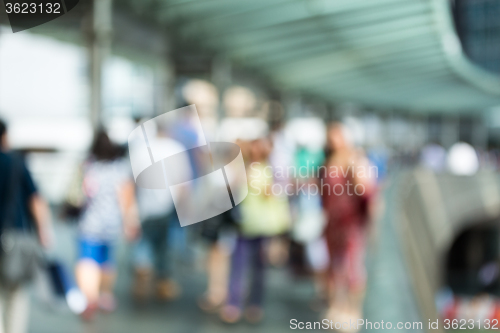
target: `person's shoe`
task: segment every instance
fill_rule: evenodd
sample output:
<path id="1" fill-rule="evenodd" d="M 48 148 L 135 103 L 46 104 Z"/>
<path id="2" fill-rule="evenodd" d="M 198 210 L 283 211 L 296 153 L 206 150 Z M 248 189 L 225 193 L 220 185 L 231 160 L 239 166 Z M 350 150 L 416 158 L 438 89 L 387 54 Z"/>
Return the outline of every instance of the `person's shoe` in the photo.
<path id="1" fill-rule="evenodd" d="M 339 308 L 334 306 L 329 306 L 331 307 L 327 308 L 323 315 L 322 314 L 321 318 L 325 318 L 329 320 L 329 321 L 333 321 L 335 323 L 341 322 L 342 318 L 341 313 L 342 312 Z M 337 332 L 340 332 L 340 330 L 331 328 L 333 330 Z"/>
<path id="2" fill-rule="evenodd" d="M 356 312 L 345 309 L 336 309 L 332 307 L 327 311 L 325 318 L 331 320 L 335 323 L 349 323 L 349 325 L 345 326 L 343 325 L 339 328 L 334 328 L 334 331 L 341 333 L 356 333 L 361 330 L 357 326 L 351 326 L 350 324 L 352 322 L 357 323 L 357 320 L 360 319 L 361 313 Z"/>
<path id="3" fill-rule="evenodd" d="M 341 322 L 351 323 L 352 322 L 356 323 L 359 318 L 357 315 L 349 312 L 344 312 L 341 316 Z M 349 325 L 346 329 L 346 327 L 342 327 L 339 331 L 339 332 L 344 333 L 357 333 L 361 330 L 356 326 L 358 325 L 354 326 Z"/>
<path id="4" fill-rule="evenodd" d="M 220 314 L 220 318 L 224 323 L 233 324 L 237 323 L 241 318 L 241 311 L 237 306 L 231 305 L 225 305 L 221 310 Z"/>
<path id="5" fill-rule="evenodd" d="M 181 288 L 178 283 L 173 280 L 167 279 L 165 280 L 160 280 L 157 284 L 156 288 L 157 296 L 160 300 L 167 301 L 171 301 L 179 297 L 181 293 Z"/>
<path id="6" fill-rule="evenodd" d="M 257 324 L 261 322 L 264 316 L 264 312 L 261 307 L 255 306 L 249 306 L 245 311 L 245 318 L 249 323 L 253 324 Z"/>
<path id="7" fill-rule="evenodd" d="M 205 312 L 208 313 L 216 313 L 224 303 L 224 300 L 217 302 L 216 302 L 207 294 L 205 294 L 198 299 L 197 303 L 200 309 Z"/>
<path id="8" fill-rule="evenodd" d="M 149 297 L 152 277 L 152 272 L 148 269 L 136 269 L 135 272 L 134 282 L 132 288 L 132 294 L 135 300 L 141 302 L 145 301 Z"/>
<path id="9" fill-rule="evenodd" d="M 113 294 L 109 293 L 104 293 L 100 296 L 99 301 L 99 308 L 103 311 L 109 313 L 113 313 L 116 309 L 117 303 L 116 305 L 116 300 Z"/>
<path id="10" fill-rule="evenodd" d="M 81 319 L 86 322 L 90 322 L 94 320 L 96 313 L 96 312 L 98 308 L 98 304 L 94 303 L 89 303 L 86 308 L 80 315 Z"/>

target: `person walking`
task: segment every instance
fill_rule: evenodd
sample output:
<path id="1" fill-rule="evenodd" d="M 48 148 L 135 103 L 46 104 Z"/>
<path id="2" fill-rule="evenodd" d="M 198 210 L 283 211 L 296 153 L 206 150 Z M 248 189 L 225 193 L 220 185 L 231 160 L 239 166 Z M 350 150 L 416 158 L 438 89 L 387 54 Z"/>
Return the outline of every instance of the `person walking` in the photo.
<path id="1" fill-rule="evenodd" d="M 81 173 L 83 177 L 81 187 L 84 197 L 84 207 L 79 220 L 79 258 L 75 269 L 76 279 L 79 287 L 87 299 L 87 308 L 82 314 L 83 320 L 89 320 L 93 318 L 96 310 L 100 308 L 105 311 L 110 312 L 114 310 L 116 306 L 113 290 L 116 277 L 113 256 L 115 244 L 122 232 L 128 240 L 134 240 L 139 234 L 139 225 L 135 197 L 135 188 L 126 161 L 119 158 L 118 149 L 111 141 L 104 130 L 99 130 L 95 136 L 90 152 L 89 158 L 84 162 Z"/>
<path id="2" fill-rule="evenodd" d="M 271 150 L 270 141 L 266 138 L 260 138 L 251 142 L 249 146 L 249 160 L 251 161 L 248 179 L 250 186 L 248 195 L 241 205 L 241 221 L 239 225 L 239 234 L 232 254 L 228 294 L 227 301 L 221 310 L 220 317 L 225 323 L 237 323 L 241 317 L 246 295 L 248 295 L 244 316 L 249 323 L 259 323 L 264 316 L 263 305 L 265 290 L 265 275 L 266 259 L 265 246 L 268 240 L 276 236 L 282 235 L 287 232 L 290 226 L 291 219 L 287 197 L 272 193 L 273 177 L 268 171 L 268 157 Z M 249 268 L 251 269 L 249 291 L 245 286 L 244 280 Z"/>
<path id="3" fill-rule="evenodd" d="M 156 282 L 156 295 L 158 299 L 165 301 L 173 300 L 181 294 L 181 287 L 172 277 L 172 267 L 173 259 L 171 255 L 173 248 L 169 243 L 171 227 L 180 224 L 174 205 L 173 199 L 169 189 L 149 189 L 137 187 L 137 196 L 140 218 L 142 226 L 142 234 L 138 243 L 134 245 L 133 262 L 135 276 L 132 291 L 136 301 L 143 301 L 149 296 L 151 283 L 154 275 Z M 166 130 L 158 127 L 156 136 L 149 139 L 151 144 L 161 151 L 172 155 L 176 152 L 182 152 L 186 150 L 182 144 L 166 135 Z M 180 154 L 177 159 L 175 169 L 177 177 L 184 179 L 192 179 L 192 168 L 187 154 Z"/>
<path id="4" fill-rule="evenodd" d="M 325 162 L 320 181 L 323 206 L 327 220 L 324 232 L 329 254 L 329 266 L 327 270 L 329 307 L 326 317 L 337 322 L 343 322 L 362 318 L 362 308 L 366 285 L 365 252 L 369 227 L 369 215 L 371 199 L 374 195 L 375 185 L 369 167 L 368 161 L 363 152 L 356 148 L 349 139 L 349 132 L 343 124 L 335 123 L 329 127 L 327 134 L 327 150 Z"/>
<path id="5" fill-rule="evenodd" d="M 40 244 L 44 247 L 49 247 L 52 241 L 51 225 L 48 206 L 39 194 L 22 156 L 9 150 L 7 136 L 7 125 L 0 119 L 0 229 L 3 239 L 8 232 L 15 232 L 28 235 L 35 233 Z M 27 331 L 29 308 L 29 298 L 26 288 L 26 281 L 7 282 L 4 276 L 10 276 L 9 272 L 0 271 L 0 333 L 23 333 Z M 0 260 L 3 264 L 9 254 L 3 243 Z M 2 265 L 0 269 L 5 270 L 8 265 Z"/>

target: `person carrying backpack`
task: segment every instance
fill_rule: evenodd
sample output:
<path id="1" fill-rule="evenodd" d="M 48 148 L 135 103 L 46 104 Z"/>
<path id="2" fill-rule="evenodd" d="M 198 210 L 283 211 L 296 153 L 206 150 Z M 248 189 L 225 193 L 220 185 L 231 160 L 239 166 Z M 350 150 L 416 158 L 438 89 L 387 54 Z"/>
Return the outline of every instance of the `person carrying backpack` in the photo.
<path id="1" fill-rule="evenodd" d="M 0 230 L 1 234 L 0 249 L 0 331 L 7 333 L 22 333 L 27 331 L 29 308 L 29 297 L 25 289 L 26 284 L 31 281 L 42 259 L 40 245 L 47 248 L 51 243 L 52 237 L 48 206 L 39 194 L 23 159 L 21 155 L 8 151 L 7 132 L 7 125 L 0 119 Z"/>

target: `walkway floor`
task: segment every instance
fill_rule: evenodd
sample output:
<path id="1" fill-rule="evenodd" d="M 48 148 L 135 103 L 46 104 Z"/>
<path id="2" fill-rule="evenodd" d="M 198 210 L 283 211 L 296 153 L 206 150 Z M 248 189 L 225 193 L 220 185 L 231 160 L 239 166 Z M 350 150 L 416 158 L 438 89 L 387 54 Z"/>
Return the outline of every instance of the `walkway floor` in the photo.
<path id="1" fill-rule="evenodd" d="M 204 290 L 204 277 L 199 271 L 185 268 L 180 270 L 178 277 L 184 289 L 183 297 L 175 302 L 164 304 L 153 302 L 139 309 L 130 301 L 128 290 L 130 279 L 130 269 L 127 263 L 129 251 L 125 246 L 121 245 L 118 264 L 120 275 L 117 285 L 117 293 L 119 301 L 119 307 L 116 313 L 109 315 L 101 314 L 93 324 L 85 324 L 65 308 L 57 310 L 35 300 L 32 305 L 30 316 L 30 333 L 136 333 L 163 332 L 186 333 L 219 333 L 228 332 L 235 333 L 258 332 L 275 333 L 290 332 L 290 319 L 301 321 L 317 321 L 321 315 L 308 308 L 313 291 L 312 283 L 307 280 L 296 280 L 285 271 L 275 269 L 270 271 L 266 306 L 266 318 L 260 325 L 254 326 L 244 323 L 231 326 L 221 323 L 216 316 L 204 314 L 196 307 L 196 299 Z M 368 260 L 369 284 L 365 306 L 365 316 L 368 321 L 377 322 L 408 322 L 420 321 L 413 298 L 394 227 L 397 222 L 394 215 L 395 199 L 395 186 L 388 186 L 385 195 L 386 210 L 384 216 L 381 220 L 378 245 L 370 254 Z M 57 223 L 57 234 L 59 239 L 55 252 L 58 258 L 70 266 L 75 257 L 74 244 L 75 234 L 74 227 Z M 407 332 L 421 332 L 416 330 Z"/>

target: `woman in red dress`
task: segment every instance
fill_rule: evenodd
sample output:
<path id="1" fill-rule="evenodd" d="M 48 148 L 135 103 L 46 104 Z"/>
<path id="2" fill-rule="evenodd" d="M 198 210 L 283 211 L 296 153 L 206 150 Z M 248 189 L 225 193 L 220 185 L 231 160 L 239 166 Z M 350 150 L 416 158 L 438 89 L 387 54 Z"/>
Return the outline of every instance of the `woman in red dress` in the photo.
<path id="1" fill-rule="evenodd" d="M 364 258 L 369 222 L 369 206 L 375 191 L 374 179 L 376 170 L 370 166 L 363 152 L 352 145 L 347 129 L 342 124 L 334 124 L 329 127 L 327 141 L 327 154 L 324 167 L 321 171 L 320 183 L 322 191 L 322 200 L 327 222 L 324 233 L 330 256 L 330 265 L 327 272 L 327 286 L 329 302 L 327 317 L 335 322 L 349 322 L 349 318 L 354 321 L 362 317 L 362 308 L 366 283 L 366 274 Z"/>

